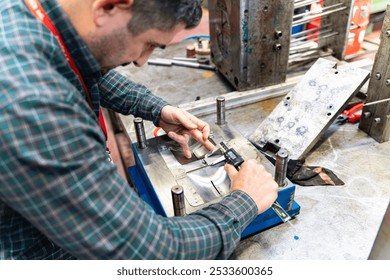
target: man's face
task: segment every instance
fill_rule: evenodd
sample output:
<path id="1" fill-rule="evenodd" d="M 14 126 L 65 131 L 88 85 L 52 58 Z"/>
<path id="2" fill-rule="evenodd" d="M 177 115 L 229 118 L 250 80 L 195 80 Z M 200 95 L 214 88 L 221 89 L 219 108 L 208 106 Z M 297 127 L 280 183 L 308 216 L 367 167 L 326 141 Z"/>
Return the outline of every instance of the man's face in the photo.
<path id="1" fill-rule="evenodd" d="M 88 44 L 102 68 L 102 71 L 105 72 L 118 66 L 131 63 L 132 62 L 137 66 L 143 66 L 147 61 L 154 49 L 159 47 L 163 48 L 170 43 L 176 34 L 184 29 L 184 24 L 179 24 L 172 29 L 171 31 L 165 32 L 155 29 L 150 29 L 136 36 L 133 35 L 128 29 L 126 23 L 121 26 L 114 27 L 111 31 L 99 36 L 91 36 Z"/>

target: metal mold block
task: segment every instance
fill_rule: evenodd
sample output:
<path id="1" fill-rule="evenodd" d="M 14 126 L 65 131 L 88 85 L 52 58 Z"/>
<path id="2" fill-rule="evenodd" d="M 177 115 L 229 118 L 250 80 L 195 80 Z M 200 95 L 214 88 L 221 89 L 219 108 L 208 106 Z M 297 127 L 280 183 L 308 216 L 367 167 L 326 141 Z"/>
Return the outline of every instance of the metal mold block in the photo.
<path id="1" fill-rule="evenodd" d="M 373 73 L 368 88 L 367 103 L 376 102 L 383 100 L 388 100 L 390 97 L 390 56 L 389 52 L 390 46 L 390 5 L 388 5 L 383 24 L 381 36 L 381 43 L 376 55 L 372 73 Z M 363 114 L 364 118 L 361 119 L 359 127 L 361 130 L 365 132 L 378 142 L 381 143 L 386 142 L 390 140 L 390 101 L 387 101 L 363 107 Z"/>
<path id="2" fill-rule="evenodd" d="M 259 1 L 239 0 L 210 0 L 209 3 L 211 56 L 218 69 L 237 90 L 241 91 L 284 82 L 286 78 L 290 41 L 292 19 L 294 0 L 263 0 Z"/>
<path id="3" fill-rule="evenodd" d="M 266 149 L 266 144 L 286 149 L 290 154 L 290 159 L 294 160 L 303 159 L 321 136 L 341 112 L 348 101 L 350 101 L 353 97 L 369 78 L 369 71 L 361 69 L 349 67 L 344 67 L 341 69 L 337 69 L 337 64 L 333 61 L 322 59 L 318 59 L 316 63 L 311 67 L 301 80 L 285 97 L 265 120 L 260 125 L 249 138 L 256 145 L 262 149 Z"/>
<path id="4" fill-rule="evenodd" d="M 199 158 L 194 157 L 190 160 L 184 160 L 177 143 L 165 136 L 148 139 L 146 148 L 140 148 L 138 144 L 133 144 L 136 165 L 129 168 L 129 172 L 141 198 L 152 206 L 156 213 L 169 217 L 176 215 L 173 205 L 177 205 L 172 194 L 172 189 L 179 186 L 184 192 L 184 201 L 185 207 L 178 209 L 182 213 L 190 214 L 211 204 L 219 201 L 229 193 L 230 180 L 223 168 L 225 161 L 215 165 L 208 165 L 206 158 Z M 212 134 L 211 139 L 216 143 L 225 142 L 245 159 L 255 159 L 271 173 L 275 169 L 271 162 L 263 155 L 245 138 L 226 122 L 222 127 L 211 123 Z M 281 219 L 273 210 L 269 209 L 256 217 L 254 221 L 245 229 L 241 236 L 243 238 L 277 225 L 282 223 Z M 298 215 L 301 207 L 294 201 L 295 186 L 286 178 L 286 186 L 279 188 L 277 201 L 292 218 Z M 223 154 L 216 154 L 217 159 Z M 212 160 L 210 155 L 207 159 Z"/>

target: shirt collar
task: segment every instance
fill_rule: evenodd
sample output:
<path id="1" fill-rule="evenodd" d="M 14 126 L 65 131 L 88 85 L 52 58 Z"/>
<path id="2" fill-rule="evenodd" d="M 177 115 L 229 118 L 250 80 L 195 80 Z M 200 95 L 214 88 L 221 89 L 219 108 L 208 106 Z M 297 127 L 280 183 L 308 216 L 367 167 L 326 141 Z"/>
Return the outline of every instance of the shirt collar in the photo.
<path id="1" fill-rule="evenodd" d="M 100 72 L 101 68 L 87 46 L 81 38 L 71 23 L 69 19 L 56 0 L 40 0 L 41 4 L 43 8 L 59 32 L 61 37 L 69 51 L 77 66 L 80 72 L 83 77 L 88 77 L 93 76 Z"/>

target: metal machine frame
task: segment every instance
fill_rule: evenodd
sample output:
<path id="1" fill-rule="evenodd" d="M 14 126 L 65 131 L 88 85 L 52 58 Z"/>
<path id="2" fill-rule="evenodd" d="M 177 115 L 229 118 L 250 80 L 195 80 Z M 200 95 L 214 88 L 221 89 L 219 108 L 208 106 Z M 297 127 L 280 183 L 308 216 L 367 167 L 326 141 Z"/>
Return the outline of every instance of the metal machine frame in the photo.
<path id="1" fill-rule="evenodd" d="M 390 5 L 388 5 L 382 29 L 380 46 L 377 52 L 367 93 L 367 102 L 363 108 L 363 116 L 358 127 L 380 143 L 390 141 L 390 57 L 389 53 L 390 45 Z"/>

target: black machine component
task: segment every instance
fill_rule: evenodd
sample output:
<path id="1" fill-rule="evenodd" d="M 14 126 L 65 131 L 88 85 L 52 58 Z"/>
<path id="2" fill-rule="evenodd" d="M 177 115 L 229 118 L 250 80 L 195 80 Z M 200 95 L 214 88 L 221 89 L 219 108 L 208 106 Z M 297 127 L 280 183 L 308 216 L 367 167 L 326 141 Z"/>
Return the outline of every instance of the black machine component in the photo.
<path id="1" fill-rule="evenodd" d="M 222 141 L 220 144 L 222 151 L 223 149 L 223 154 L 226 160 L 226 162 L 232 165 L 238 170 L 239 170 L 239 166 L 244 162 L 244 159 L 232 148 L 228 148 Z"/>

